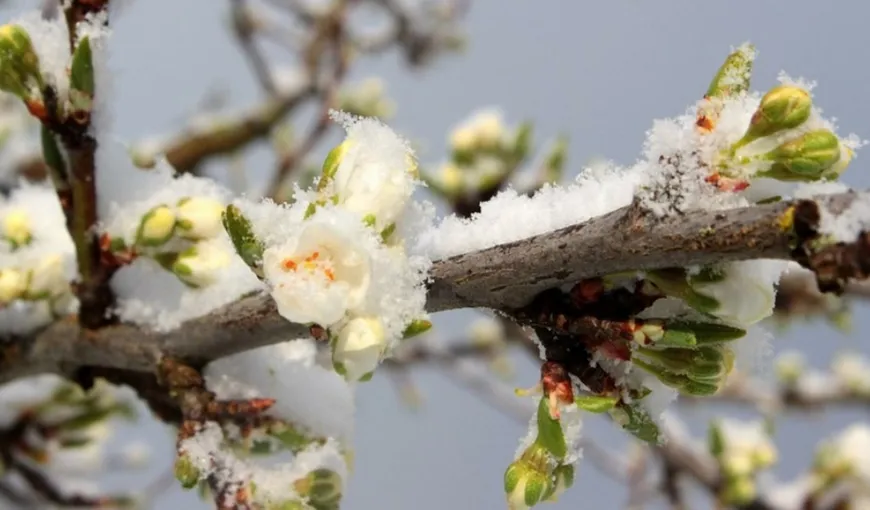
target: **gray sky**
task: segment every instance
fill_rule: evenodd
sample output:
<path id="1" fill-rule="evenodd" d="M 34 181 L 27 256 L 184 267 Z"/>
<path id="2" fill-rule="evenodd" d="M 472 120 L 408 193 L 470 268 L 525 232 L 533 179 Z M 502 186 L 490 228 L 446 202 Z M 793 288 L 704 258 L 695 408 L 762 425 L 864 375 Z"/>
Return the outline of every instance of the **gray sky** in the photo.
<path id="1" fill-rule="evenodd" d="M 762 1 L 701 2 L 686 0 L 612 0 L 604 2 L 476 0 L 466 24 L 470 39 L 467 54 L 440 60 L 422 72 L 409 73 L 394 53 L 359 63 L 352 77 L 381 74 L 399 109 L 392 125 L 405 135 L 424 142 L 423 161 L 441 161 L 448 129 L 475 108 L 491 105 L 501 107 L 510 121 L 533 119 L 542 138 L 564 131 L 571 136 L 569 164 L 575 172 L 584 161 L 600 155 L 628 165 L 639 156 L 644 135 L 654 118 L 677 115 L 702 94 L 729 48 L 750 39 L 760 50 L 752 83 L 757 90 L 771 87 L 779 70 L 819 81 L 815 99 L 828 114 L 839 118 L 840 133 L 854 132 L 870 139 L 870 102 L 866 98 L 870 69 L 864 62 L 870 34 L 865 26 L 868 9 L 862 2 Z M 356 467 L 343 509 L 503 509 L 502 474 L 526 428 L 500 414 L 432 369 L 419 369 L 414 377 L 425 397 L 425 408 L 414 413 L 402 407 L 386 377 L 380 375 L 359 390 L 356 443 Z M 131 5 L 115 25 L 112 65 L 116 71 L 116 130 L 120 136 L 132 138 L 171 131 L 193 108 L 207 88 L 229 90 L 234 105 L 251 104 L 259 93 L 226 27 L 228 2 L 215 0 L 139 0 Z M 790 477 L 806 465 L 819 433 L 867 416 L 859 413 L 827 413 L 809 417 L 789 417 L 782 422 L 777 439 L 782 459 L 780 473 Z M 625 503 L 625 490 L 585 463 L 580 465 L 576 486 L 550 509 L 619 508 Z M 835 349 L 856 343 L 820 324 L 778 337 L 775 348 L 802 348 L 823 364 Z M 584 434 L 614 452 L 625 448 L 624 435 L 604 420 L 589 419 Z M 167 460 L 171 445 L 154 426 L 141 430 L 140 438 L 153 442 L 155 455 Z M 860 153 L 844 180 L 857 187 L 868 187 L 866 155 Z M 538 370 L 532 362 L 519 358 L 517 386 L 533 385 Z M 161 500 L 165 508 L 189 508 L 195 496 L 176 490 Z M 684 413 L 699 434 L 707 414 L 693 409 Z M 443 331 L 457 331 L 462 319 L 452 316 L 436 323 Z M 870 325 L 860 309 L 855 320 L 856 331 Z M 264 158 L 252 158 L 252 165 L 269 163 Z"/>

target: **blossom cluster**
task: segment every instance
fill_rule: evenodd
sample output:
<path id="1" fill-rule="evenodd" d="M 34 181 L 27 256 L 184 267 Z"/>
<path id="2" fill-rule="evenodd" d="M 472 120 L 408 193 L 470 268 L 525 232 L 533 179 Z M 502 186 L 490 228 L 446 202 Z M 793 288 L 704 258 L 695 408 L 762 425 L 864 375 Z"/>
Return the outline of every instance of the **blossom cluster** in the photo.
<path id="1" fill-rule="evenodd" d="M 77 275 L 73 243 L 65 227 L 64 216 L 54 190 L 47 186 L 22 184 L 5 200 L 0 199 L 0 331 L 10 333 L 24 333 L 51 321 L 55 317 L 74 312 L 78 306 L 70 285 Z"/>

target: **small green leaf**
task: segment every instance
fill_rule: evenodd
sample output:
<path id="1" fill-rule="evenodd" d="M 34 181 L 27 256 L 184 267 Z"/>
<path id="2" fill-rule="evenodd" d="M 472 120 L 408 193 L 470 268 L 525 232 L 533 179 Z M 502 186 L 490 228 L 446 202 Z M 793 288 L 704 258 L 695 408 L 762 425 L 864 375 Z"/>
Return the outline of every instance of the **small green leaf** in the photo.
<path id="1" fill-rule="evenodd" d="M 721 428 L 717 422 L 714 421 L 710 423 L 708 431 L 708 447 L 710 452 L 714 457 L 719 458 L 725 450 L 724 439 Z"/>
<path id="2" fill-rule="evenodd" d="M 539 444 L 543 446 L 555 457 L 560 460 L 564 458 L 567 452 L 567 447 L 561 425 L 559 421 L 552 418 L 549 412 L 548 399 L 544 397 L 540 399 L 537 414 L 538 436 L 537 440 Z"/>
<path id="3" fill-rule="evenodd" d="M 386 242 L 389 238 L 395 231 L 396 229 L 396 223 L 392 223 L 386 227 L 381 233 L 381 238 L 383 242 Z"/>
<path id="4" fill-rule="evenodd" d="M 42 150 L 44 160 L 46 164 L 51 172 L 51 176 L 56 188 L 62 189 L 66 187 L 66 164 L 54 134 L 44 125 L 40 125 L 40 129 Z"/>
<path id="5" fill-rule="evenodd" d="M 750 81 L 754 56 L 754 47 L 747 44 L 739 48 L 728 56 L 715 75 L 708 88 L 706 95 L 708 97 L 719 97 L 726 98 L 747 91 L 750 85 Z"/>
<path id="6" fill-rule="evenodd" d="M 224 228 L 229 235 L 238 254 L 248 266 L 254 270 L 260 276 L 263 252 L 265 248 L 262 242 L 254 234 L 251 222 L 245 217 L 237 206 L 233 205 L 228 205 L 222 216 Z"/>
<path id="7" fill-rule="evenodd" d="M 299 452 L 316 441 L 306 436 L 290 425 L 283 424 L 271 428 L 267 433 L 276 439 L 288 450 L 294 453 Z"/>
<path id="8" fill-rule="evenodd" d="M 93 97 L 95 88 L 94 69 L 92 59 L 92 52 L 90 42 L 88 36 L 84 36 L 79 41 L 72 58 L 72 62 L 70 70 L 70 87 Z"/>
<path id="9" fill-rule="evenodd" d="M 582 410 L 598 414 L 606 412 L 613 408 L 619 400 L 619 397 L 611 397 L 595 395 L 588 395 L 575 398 L 576 405 Z"/>
<path id="10" fill-rule="evenodd" d="M 623 426 L 623 429 L 640 439 L 651 444 L 658 444 L 660 440 L 660 432 L 658 427 L 649 415 L 647 411 L 637 402 L 630 404 L 623 404 L 617 407 L 626 413 L 627 421 Z"/>
<path id="11" fill-rule="evenodd" d="M 417 336 L 430 330 L 432 326 L 432 324 L 429 320 L 418 319 L 412 321 L 405 329 L 403 333 L 403 338 L 408 339 Z"/>
<path id="12" fill-rule="evenodd" d="M 776 203 L 781 201 L 782 200 L 782 196 L 778 195 L 774 196 L 763 199 L 756 201 L 756 204 L 761 205 Z"/>

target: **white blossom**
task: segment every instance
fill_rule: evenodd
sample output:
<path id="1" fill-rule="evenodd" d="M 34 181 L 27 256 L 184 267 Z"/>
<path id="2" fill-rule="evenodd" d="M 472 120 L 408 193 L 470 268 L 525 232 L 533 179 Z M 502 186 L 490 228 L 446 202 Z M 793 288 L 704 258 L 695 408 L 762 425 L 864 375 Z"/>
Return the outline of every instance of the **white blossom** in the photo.
<path id="1" fill-rule="evenodd" d="M 219 277 L 219 272 L 229 266 L 233 256 L 222 243 L 208 242 L 201 242 L 181 253 L 172 267 L 174 273 L 183 281 L 196 287 L 204 287 L 214 283 Z"/>
<path id="2" fill-rule="evenodd" d="M 775 304 L 775 285 L 780 275 L 787 267 L 786 263 L 781 261 L 754 260 L 733 262 L 723 266 L 724 279 L 714 282 L 693 282 L 692 286 L 696 292 L 718 300 L 720 306 L 710 313 L 725 321 L 740 326 L 748 326 L 754 324 L 771 315 Z"/>
<path id="3" fill-rule="evenodd" d="M 370 264 L 369 255 L 355 239 L 326 223 L 311 221 L 304 223 L 298 236 L 278 245 L 267 248 L 263 256 L 264 275 L 271 287 L 271 294 L 277 305 L 279 313 L 289 321 L 300 323 L 315 323 L 327 327 L 339 321 L 347 311 L 360 305 L 364 299 L 370 283 Z"/>

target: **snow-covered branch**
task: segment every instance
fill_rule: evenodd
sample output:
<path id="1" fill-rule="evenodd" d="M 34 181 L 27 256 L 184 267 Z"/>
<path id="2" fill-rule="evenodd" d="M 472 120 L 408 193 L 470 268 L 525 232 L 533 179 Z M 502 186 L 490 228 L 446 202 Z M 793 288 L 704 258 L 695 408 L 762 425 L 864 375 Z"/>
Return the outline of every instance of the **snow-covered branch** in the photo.
<path id="1" fill-rule="evenodd" d="M 855 213 L 850 206 L 868 199 L 866 194 L 849 192 L 793 202 L 783 202 L 723 211 L 696 211 L 674 218 L 645 216 L 633 206 L 557 231 L 436 262 L 431 271 L 432 280 L 425 308 L 432 312 L 463 308 L 486 308 L 506 311 L 524 305 L 540 291 L 585 279 L 630 270 L 647 270 L 761 258 L 789 259 L 804 256 L 795 246 L 796 233 L 811 225 L 796 216 L 794 225 L 783 224 L 783 218 L 792 207 L 811 208 L 811 203 L 834 217 Z M 279 316 L 273 300 L 268 295 L 254 295 L 243 299 L 163 334 L 129 325 L 116 325 L 85 333 L 73 319 L 58 321 L 35 335 L 19 338 L 7 348 L 0 380 L 4 381 L 47 369 L 67 371 L 80 366 L 101 366 L 151 372 L 163 354 L 200 363 L 293 338 L 310 337 L 309 327 L 291 323 Z"/>

